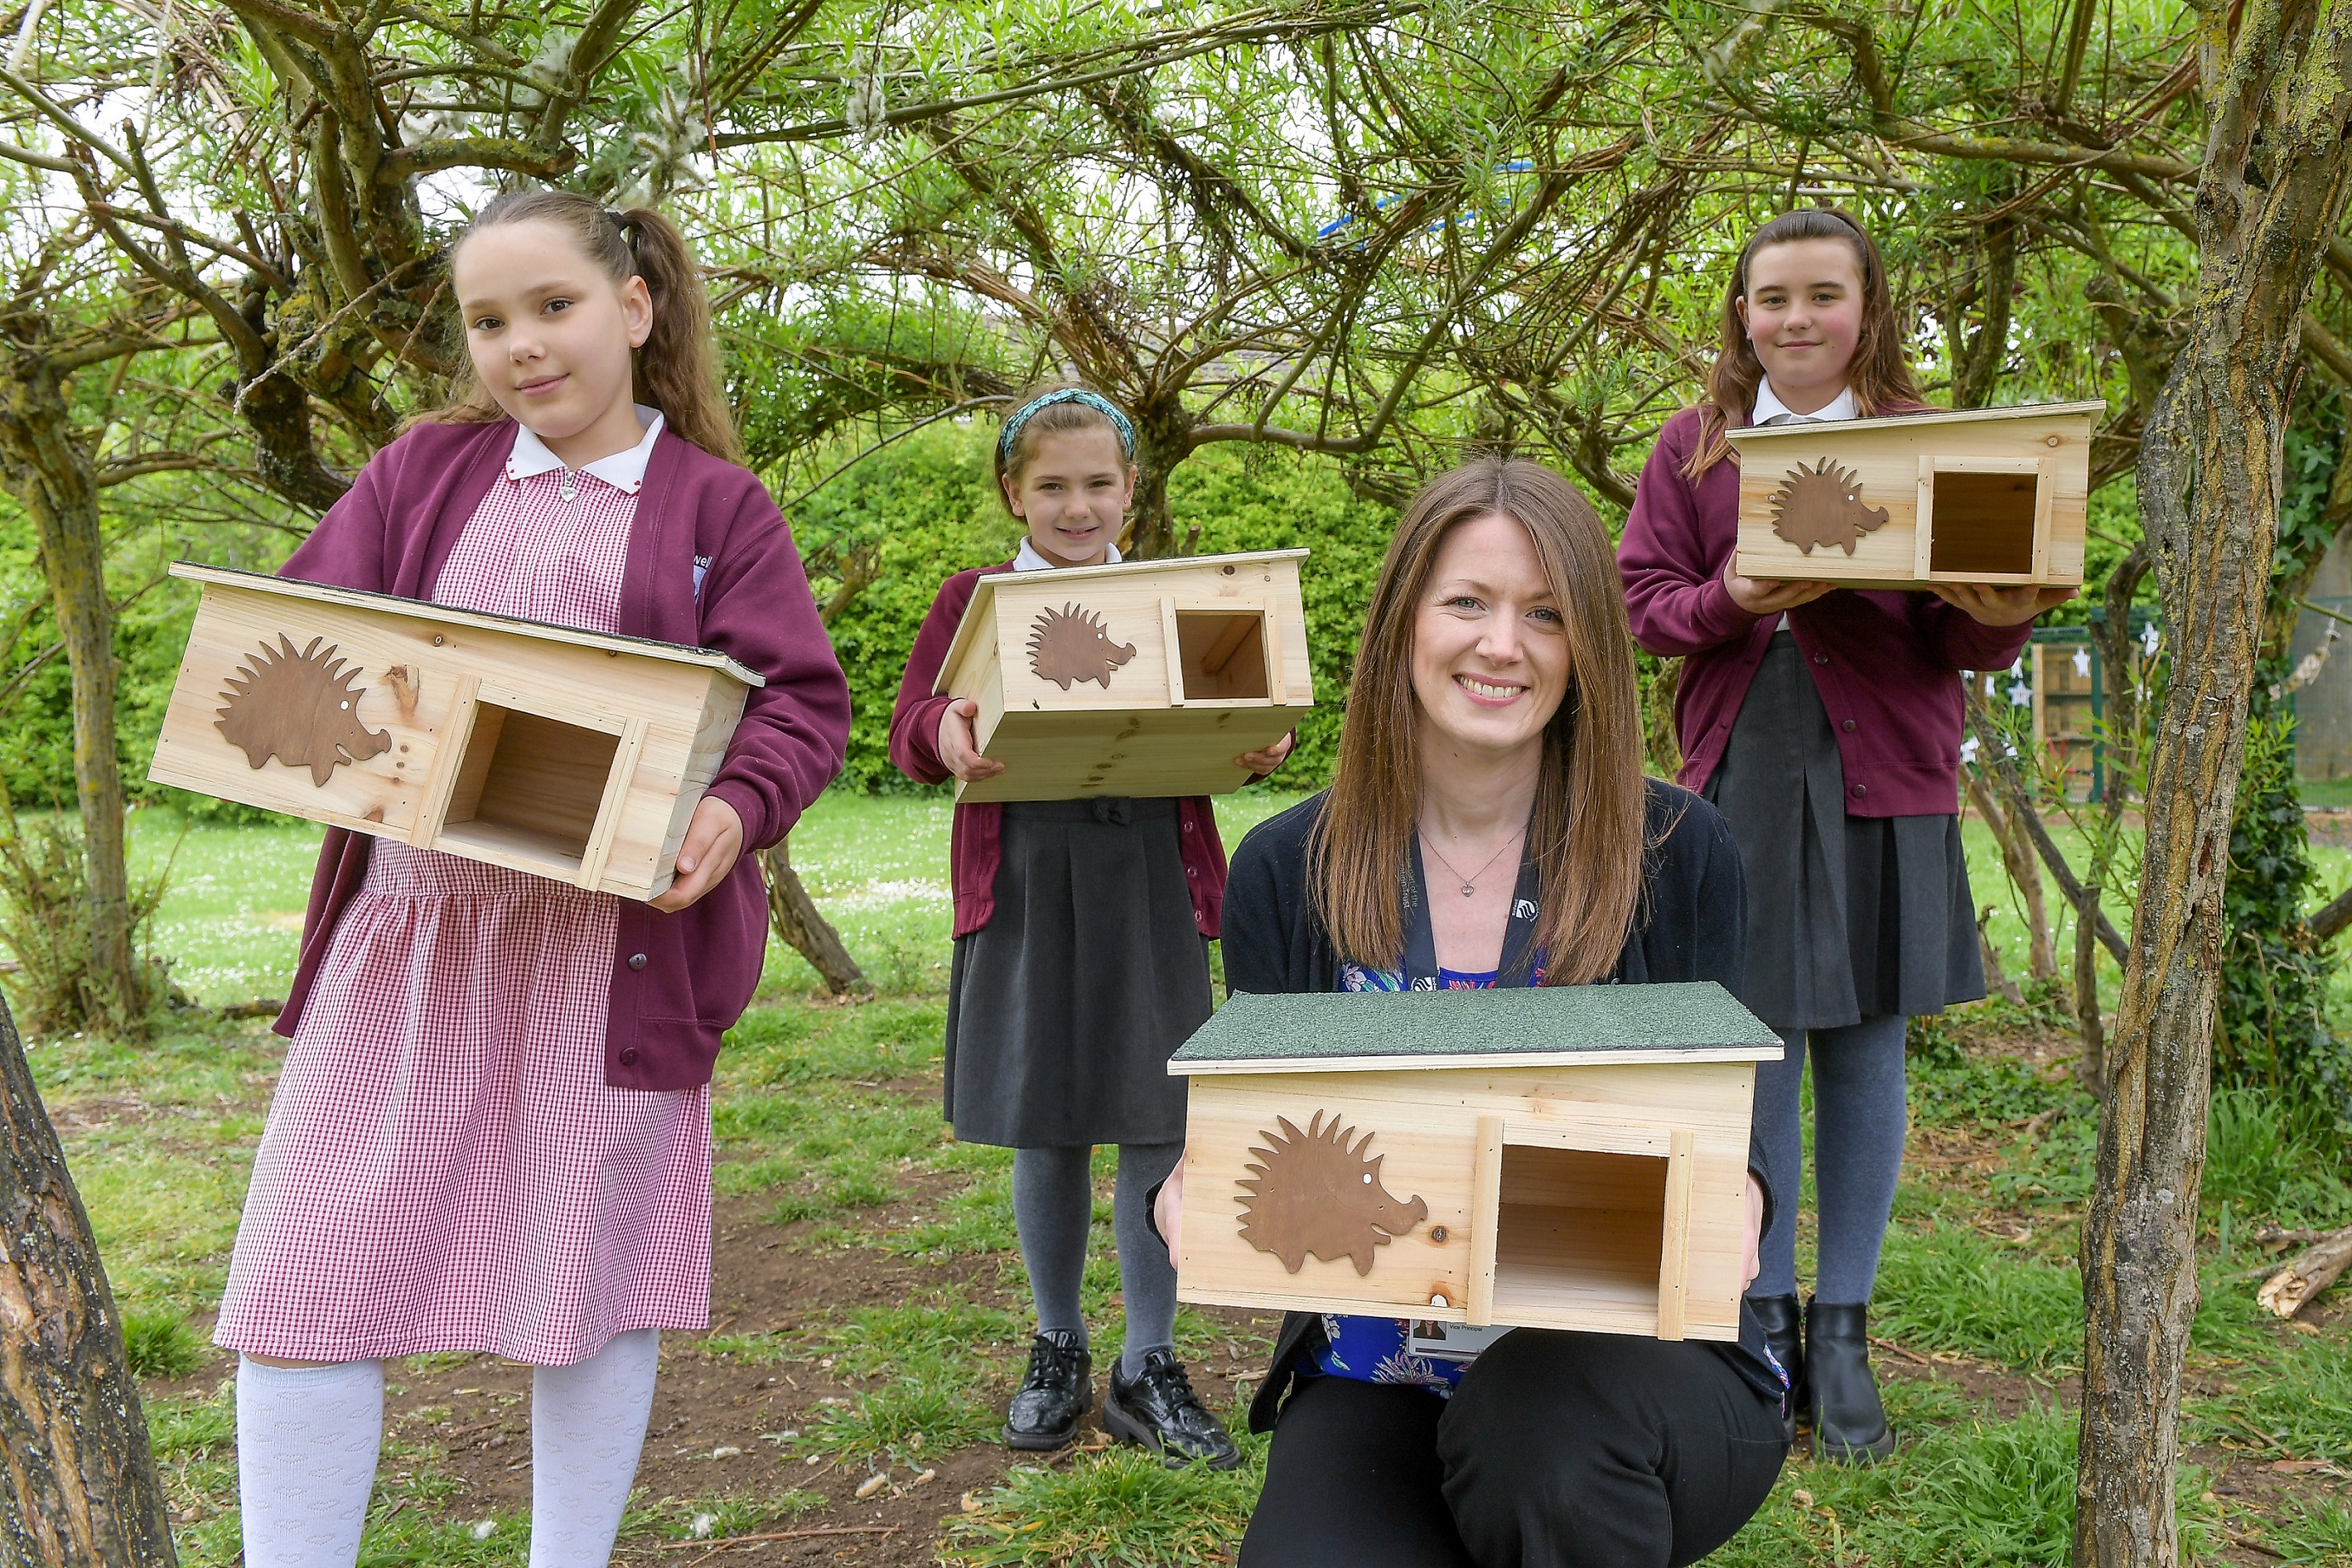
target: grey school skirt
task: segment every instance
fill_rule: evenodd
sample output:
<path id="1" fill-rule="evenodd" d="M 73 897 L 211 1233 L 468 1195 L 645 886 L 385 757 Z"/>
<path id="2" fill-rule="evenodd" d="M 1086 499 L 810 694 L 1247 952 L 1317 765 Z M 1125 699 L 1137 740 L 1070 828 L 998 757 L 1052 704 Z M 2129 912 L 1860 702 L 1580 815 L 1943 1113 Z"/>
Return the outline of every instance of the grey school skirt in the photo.
<path id="1" fill-rule="evenodd" d="M 1738 999 L 1778 1031 L 1833 1028 L 1884 1015 L 1921 1016 L 1986 995 L 1958 816 L 1874 818 L 1847 815 L 1842 760 L 1827 714 L 1791 632 L 1781 631 L 1771 639 L 1705 794 L 1720 810 L 1740 848 L 1747 883 L 1745 977 Z"/>
<path id="2" fill-rule="evenodd" d="M 1206 943 L 1198 931 L 1181 850 L 1176 800 L 1098 799 L 1005 804 L 992 920 L 954 944 L 946 1032 L 945 1112 L 960 1141 L 1020 1148 L 1179 1142 L 1184 1135 L 1185 1081 L 1166 1074 L 1166 1061 L 1213 1012 Z"/>

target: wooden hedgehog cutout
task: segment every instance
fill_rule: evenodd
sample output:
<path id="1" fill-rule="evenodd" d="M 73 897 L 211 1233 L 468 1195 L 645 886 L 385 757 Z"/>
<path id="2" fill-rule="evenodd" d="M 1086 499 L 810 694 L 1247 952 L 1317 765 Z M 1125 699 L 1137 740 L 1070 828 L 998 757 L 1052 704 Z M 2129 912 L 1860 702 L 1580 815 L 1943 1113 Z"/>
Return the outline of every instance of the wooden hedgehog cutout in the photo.
<path id="1" fill-rule="evenodd" d="M 1385 1156 L 1361 1157 L 1373 1134 L 1368 1132 L 1350 1148 L 1351 1128 L 1343 1128 L 1335 1114 L 1326 1130 L 1323 1113 L 1318 1112 L 1304 1134 L 1286 1118 L 1276 1116 L 1281 1133 L 1261 1132 L 1270 1147 L 1250 1149 L 1261 1163 L 1244 1167 L 1251 1176 L 1242 1182 L 1244 1218 L 1238 1234 L 1256 1249 L 1274 1254 L 1290 1273 L 1298 1273 L 1308 1253 L 1328 1263 L 1350 1257 L 1360 1276 L 1370 1273 L 1376 1249 L 1425 1220 L 1429 1210 L 1423 1197 L 1401 1200 L 1383 1188 L 1379 1174 Z"/>
<path id="2" fill-rule="evenodd" d="M 1815 545 L 1842 546 L 1848 557 L 1853 555 L 1861 535 L 1881 528 L 1890 519 L 1886 508 L 1864 506 L 1859 476 L 1825 457 L 1811 468 L 1801 463 L 1790 471 L 1771 497 L 1773 532 L 1809 556 Z"/>
<path id="3" fill-rule="evenodd" d="M 281 632 L 277 650 L 265 643 L 229 677 L 216 727 L 227 740 L 244 752 L 252 768 L 259 770 L 272 756 L 289 767 L 310 768 L 315 787 L 325 788 L 337 766 L 375 756 L 391 748 L 388 731 L 368 731 L 355 711 L 366 690 L 352 685 L 361 669 L 345 667 L 335 644 L 320 651 L 323 638 L 314 637 L 299 653 Z"/>
<path id="4" fill-rule="evenodd" d="M 1028 639 L 1032 669 L 1040 679 L 1055 682 L 1066 693 L 1076 682 L 1096 681 L 1108 690 L 1113 670 L 1131 660 L 1138 651 L 1133 644 L 1113 644 L 1099 614 L 1088 612 L 1075 604 L 1066 604 L 1062 611 L 1045 610 L 1037 618 Z"/>

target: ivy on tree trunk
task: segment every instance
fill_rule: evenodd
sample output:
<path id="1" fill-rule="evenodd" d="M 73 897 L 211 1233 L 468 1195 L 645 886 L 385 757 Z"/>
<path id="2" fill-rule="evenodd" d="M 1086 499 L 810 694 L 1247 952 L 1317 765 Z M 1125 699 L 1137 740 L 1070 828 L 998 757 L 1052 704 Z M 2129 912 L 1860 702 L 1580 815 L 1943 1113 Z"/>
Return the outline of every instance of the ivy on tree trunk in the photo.
<path id="1" fill-rule="evenodd" d="M 2137 488 L 2170 638 L 2170 666 L 2154 730 L 2145 803 L 2146 853 L 2108 1068 L 2110 1081 L 2082 1249 L 2086 1328 L 2074 1556 L 2077 1568 L 2169 1568 L 2179 1560 L 2174 1505 L 2181 1372 L 2199 1293 L 2195 1248 L 2212 1043 L 2227 930 L 2222 912 L 2230 845 L 2280 507 L 2280 457 L 2300 360 L 2304 307 L 2345 204 L 2352 101 L 2352 8 L 2252 0 L 2241 8 L 2200 8 L 2198 32 L 2210 122 L 2195 204 L 2200 274 L 2188 329 L 2142 440 Z"/>

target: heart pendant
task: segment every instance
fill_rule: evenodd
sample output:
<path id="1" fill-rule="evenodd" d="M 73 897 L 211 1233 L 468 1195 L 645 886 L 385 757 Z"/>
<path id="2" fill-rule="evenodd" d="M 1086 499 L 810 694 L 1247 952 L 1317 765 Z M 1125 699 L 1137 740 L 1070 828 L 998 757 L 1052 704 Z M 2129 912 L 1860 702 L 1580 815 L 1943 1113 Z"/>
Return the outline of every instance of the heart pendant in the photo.
<path id="1" fill-rule="evenodd" d="M 1475 895 L 1475 887 L 1465 883 L 1461 889 L 1461 894 L 1466 898 Z"/>

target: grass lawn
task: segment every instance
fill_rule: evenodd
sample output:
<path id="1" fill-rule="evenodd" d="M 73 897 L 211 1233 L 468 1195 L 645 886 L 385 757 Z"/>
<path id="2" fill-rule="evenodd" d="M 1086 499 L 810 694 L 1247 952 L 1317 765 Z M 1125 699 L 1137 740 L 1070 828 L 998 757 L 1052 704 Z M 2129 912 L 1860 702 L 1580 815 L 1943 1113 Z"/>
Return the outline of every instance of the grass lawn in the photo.
<path id="1" fill-rule="evenodd" d="M 796 954 L 773 949 L 758 1002 L 721 1055 L 713 1103 L 719 1153 L 712 1330 L 665 1339 L 663 1377 L 621 1561 L 699 1564 L 698 1543 L 761 1534 L 741 1551 L 866 1564 L 1204 1563 L 1228 1560 L 1262 1476 L 1263 1442 L 1235 1475 L 1169 1474 L 1090 1433 L 1078 1451 L 1012 1464 L 993 1435 L 1025 1350 L 1026 1291 L 1010 1218 L 1008 1155 L 949 1140 L 937 1108 L 949 919 L 944 802 L 827 797 L 793 834 L 793 862 L 883 995 L 859 1006 L 828 1002 Z M 1958 1010 L 1914 1039 L 1912 1149 L 1874 1308 L 1888 1400 L 1906 1439 L 1895 1460 L 1869 1471 L 1792 1461 L 1758 1518 L 1709 1563 L 1740 1567 L 2061 1564 L 2068 1552 L 2081 1326 L 2074 1248 L 2096 1135 L 2093 1108 L 2067 1076 L 2074 1042 L 2050 1014 L 1994 1005 Z M 205 1342 L 281 1043 L 259 1023 L 207 1023 L 136 1052 L 69 1040 L 31 1049 L 123 1303 L 190 1564 L 237 1560 L 230 1363 Z M 2352 1222 L 2352 1196 L 2325 1163 L 2241 1103 L 2219 1107 L 2204 1203 L 2209 1261 L 2191 1364 L 2179 1497 L 2193 1561 L 2352 1565 L 2352 1288 L 2339 1288 L 2292 1327 L 2259 1316 L 2252 1301 L 2260 1228 Z M 528 1537 L 529 1374 L 487 1357 L 436 1356 L 391 1365 L 381 1479 L 365 1563 L 522 1563 Z M 191 993 L 214 1005 L 285 994 L 318 834 L 306 827 L 194 830 L 152 812 L 133 824 L 140 856 L 177 855 L 153 940 Z M 1178 1336 L 1203 1396 L 1235 1416 L 1265 1359 L 1272 1318 L 1186 1308 Z M 1100 1367 L 1122 1333 L 1104 1159 L 1086 1301 Z M 2023 971 L 2022 932 L 1990 842 L 1968 826 L 1976 887 L 2013 973 Z M 1286 798 L 1243 795 L 1220 803 L 1228 844 Z M 2343 884 L 2352 855 L 2327 850 L 2321 899 Z"/>

